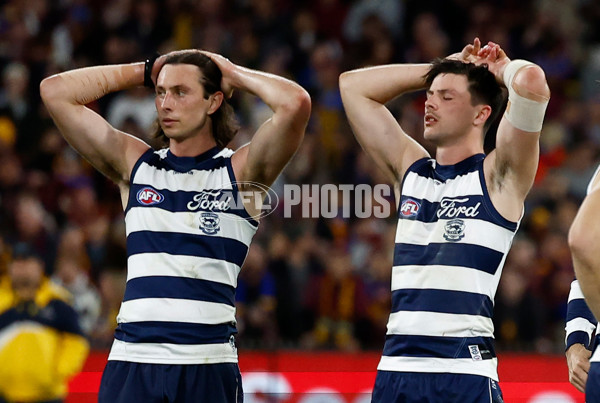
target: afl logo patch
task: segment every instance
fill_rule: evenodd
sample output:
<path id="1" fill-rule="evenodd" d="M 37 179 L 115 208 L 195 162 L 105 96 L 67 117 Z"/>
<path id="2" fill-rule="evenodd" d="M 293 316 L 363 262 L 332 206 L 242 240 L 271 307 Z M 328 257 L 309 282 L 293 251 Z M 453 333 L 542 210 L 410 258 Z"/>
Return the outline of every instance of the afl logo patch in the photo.
<path id="1" fill-rule="evenodd" d="M 143 205 L 152 205 L 161 203 L 164 200 L 164 196 L 157 191 L 150 187 L 146 187 L 137 192 L 136 197 L 139 203 Z"/>
<path id="2" fill-rule="evenodd" d="M 212 235 L 216 233 L 220 230 L 220 220 L 219 216 L 215 213 L 209 212 L 200 213 L 199 220 L 199 227 L 205 234 Z"/>
<path id="3" fill-rule="evenodd" d="M 401 215 L 405 217 L 410 217 L 415 216 L 418 214 L 420 207 L 420 203 L 416 202 L 417 201 L 410 199 L 406 199 L 402 204 L 400 210 Z"/>

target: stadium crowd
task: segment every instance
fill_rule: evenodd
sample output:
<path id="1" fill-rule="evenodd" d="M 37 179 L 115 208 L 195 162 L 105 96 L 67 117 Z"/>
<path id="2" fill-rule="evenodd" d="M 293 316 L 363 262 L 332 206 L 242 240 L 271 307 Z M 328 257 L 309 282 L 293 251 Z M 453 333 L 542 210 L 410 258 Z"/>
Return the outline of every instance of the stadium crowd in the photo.
<path id="1" fill-rule="evenodd" d="M 541 160 L 534 187 L 527 201 L 524 216 L 504 269 L 494 311 L 498 349 L 555 353 L 564 350 L 564 320 L 570 283 L 574 276 L 566 235 L 600 157 L 600 3 L 593 0 L 495 0 L 491 1 L 445 0 L 426 2 L 387 0 L 60 0 L 0 0 L 0 274 L 6 271 L 14 244 L 27 242 L 45 259 L 46 274 L 70 291 L 84 331 L 94 349 L 109 348 L 126 280 L 125 232 L 117 187 L 90 167 L 62 138 L 40 101 L 39 82 L 48 75 L 76 67 L 140 61 L 157 52 L 194 47 L 217 52 L 242 65 L 289 77 L 310 91 L 314 110 L 302 147 L 273 187 L 280 199 L 280 206 L 263 219 L 239 278 L 237 298 L 239 341 L 242 348 L 363 349 L 382 349 L 390 301 L 390 273 L 396 224 L 394 207 L 388 218 L 346 216 L 340 204 L 337 218 L 303 217 L 301 206 L 291 207 L 291 217 L 284 215 L 285 185 L 324 184 L 374 185 L 385 181 L 354 139 L 343 110 L 338 87 L 339 73 L 353 68 L 396 62 L 426 62 L 458 51 L 475 36 L 501 44 L 513 58 L 528 58 L 545 69 L 552 94 L 541 138 Z M 102 113 L 114 126 L 159 146 L 151 136 L 155 117 L 154 96 L 146 87 L 107 96 L 88 106 Z M 269 109 L 254 96 L 235 94 L 232 100 L 242 127 L 231 147 L 243 145 L 268 115 Z M 389 107 L 411 134 L 422 134 L 424 93 L 389 103 Z M 485 142 L 493 148 L 493 134 Z"/>

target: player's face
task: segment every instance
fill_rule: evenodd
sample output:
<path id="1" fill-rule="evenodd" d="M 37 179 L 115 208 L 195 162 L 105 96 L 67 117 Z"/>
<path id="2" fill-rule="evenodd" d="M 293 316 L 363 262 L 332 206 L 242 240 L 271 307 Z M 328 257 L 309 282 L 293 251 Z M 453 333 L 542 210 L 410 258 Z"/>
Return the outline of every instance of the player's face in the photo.
<path id="1" fill-rule="evenodd" d="M 430 88 L 427 92 L 427 99 L 425 103 L 424 130 L 424 137 L 439 146 L 447 142 L 460 137 L 472 128 L 472 124 L 474 119 L 477 114 L 477 110 L 471 103 L 471 96 L 468 90 L 468 83 L 467 79 L 464 75 L 450 74 L 440 74 L 434 79 Z"/>
<path id="2" fill-rule="evenodd" d="M 220 107 L 220 100 L 213 94 L 205 98 L 204 88 L 200 81 L 201 72 L 197 66 L 188 64 L 166 64 L 161 70 L 157 79 L 155 103 L 161 128 L 167 137 L 171 139 L 181 140 L 201 132 L 206 126 L 208 121 L 207 116 Z"/>

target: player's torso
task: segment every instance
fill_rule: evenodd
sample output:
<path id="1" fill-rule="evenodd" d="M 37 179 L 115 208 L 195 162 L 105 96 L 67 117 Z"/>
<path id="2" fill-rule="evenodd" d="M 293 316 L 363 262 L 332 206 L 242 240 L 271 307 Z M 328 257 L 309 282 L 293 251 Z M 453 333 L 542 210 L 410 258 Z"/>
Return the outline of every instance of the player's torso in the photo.
<path id="1" fill-rule="evenodd" d="M 422 160 L 414 164 L 405 175 L 399 207 L 392 277 L 392 310 L 388 324 L 385 347 L 379 369 L 401 371 L 473 373 L 496 379 L 495 356 L 493 349 L 493 301 L 504 261 L 518 224 L 506 220 L 494 209 L 487 193 L 483 176 L 483 157 L 480 153 L 453 166 L 436 166 L 434 160 Z"/>
<path id="2" fill-rule="evenodd" d="M 237 362 L 237 356 L 232 338 L 235 333 L 235 311 L 234 300 L 237 277 L 256 229 L 256 222 L 249 218 L 242 205 L 236 204 L 237 190 L 230 161 L 231 151 L 214 149 L 196 158 L 178 158 L 165 150 L 144 154 L 134 169 L 130 186 L 130 196 L 125 218 L 127 238 L 128 270 L 126 290 L 118 317 L 118 323 L 111 358 L 139 362 L 190 363 Z"/>

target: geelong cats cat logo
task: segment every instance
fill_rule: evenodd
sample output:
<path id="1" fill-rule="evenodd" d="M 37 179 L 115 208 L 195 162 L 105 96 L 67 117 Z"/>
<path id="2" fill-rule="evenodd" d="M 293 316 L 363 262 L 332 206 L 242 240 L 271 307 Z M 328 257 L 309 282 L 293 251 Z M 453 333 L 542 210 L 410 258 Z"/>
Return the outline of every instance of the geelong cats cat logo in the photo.
<path id="1" fill-rule="evenodd" d="M 212 235 L 216 234 L 220 229 L 220 220 L 219 216 L 215 213 L 211 212 L 204 212 L 200 213 L 199 222 L 199 227 L 205 234 Z"/>
<path id="2" fill-rule="evenodd" d="M 453 242 L 457 242 L 464 238 L 465 222 L 461 219 L 452 219 L 447 222 L 444 228 L 445 232 L 443 236 L 446 241 Z"/>

